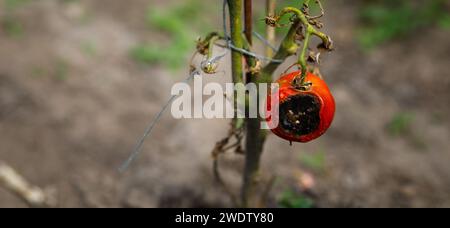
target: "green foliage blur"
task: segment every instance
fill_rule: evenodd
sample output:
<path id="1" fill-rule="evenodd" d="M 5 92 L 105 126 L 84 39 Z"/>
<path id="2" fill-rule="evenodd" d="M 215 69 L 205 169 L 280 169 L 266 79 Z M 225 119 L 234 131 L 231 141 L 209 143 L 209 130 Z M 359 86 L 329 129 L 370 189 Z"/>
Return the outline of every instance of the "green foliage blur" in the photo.
<path id="1" fill-rule="evenodd" d="M 26 4 L 27 3 L 28 3 L 32 0 L 4 0 L 5 9 L 8 11 L 13 10 Z"/>
<path id="2" fill-rule="evenodd" d="M 2 10 L 4 14 L 3 15 L 0 19 L 1 28 L 9 38 L 21 38 L 24 33 L 24 29 L 22 23 L 16 18 L 12 16 L 13 11 L 14 11 L 18 8 L 23 6 L 30 2 L 30 0 L 3 0 L 4 9 L 0 9 L 1 10 Z"/>
<path id="3" fill-rule="evenodd" d="M 302 166 L 309 169 L 314 171 L 321 172 L 325 170 L 325 165 L 326 161 L 325 154 L 323 151 L 319 151 L 319 152 L 311 154 L 302 154 L 299 156 L 299 160 Z"/>
<path id="4" fill-rule="evenodd" d="M 23 25 L 16 19 L 12 17 L 4 17 L 1 23 L 1 27 L 8 37 L 13 38 L 17 38 L 22 36 L 24 32 Z"/>
<path id="5" fill-rule="evenodd" d="M 183 66 L 187 65 L 185 56 L 194 51 L 196 38 L 201 34 L 205 34 L 212 28 L 211 24 L 204 15 L 206 11 L 205 6 L 198 0 L 189 0 L 170 8 L 162 9 L 151 6 L 147 11 L 147 16 L 146 21 L 150 29 L 156 29 L 163 33 L 169 38 L 169 42 L 163 45 L 159 44 L 153 44 L 145 43 L 137 45 L 131 50 L 131 54 L 134 59 L 139 62 L 149 64 L 160 63 L 171 69 L 177 69 Z"/>
<path id="6" fill-rule="evenodd" d="M 289 189 L 290 190 L 285 190 L 281 195 L 278 200 L 278 206 L 282 208 L 312 208 L 314 205 L 314 201 L 308 197 Z"/>
<path id="7" fill-rule="evenodd" d="M 358 36 L 359 42 L 364 49 L 370 50 L 392 39 L 405 37 L 412 34 L 418 29 L 428 26 L 438 25 L 445 28 L 450 28 L 450 13 L 446 8 L 447 0 L 434 0 L 422 1 L 400 0 L 379 0 L 377 1 L 366 1 L 361 12 L 360 17 L 364 24 L 363 28 L 360 29 Z"/>
<path id="8" fill-rule="evenodd" d="M 418 132 L 413 130 L 414 121 L 415 123 L 414 113 L 404 112 L 396 113 L 388 123 L 386 128 L 389 135 L 395 138 L 401 138 L 405 140 L 413 146 L 416 150 L 421 151 L 425 151 L 427 148 L 427 142 L 422 138 Z"/>
<path id="9" fill-rule="evenodd" d="M 404 135 L 410 132 L 411 128 L 411 125 L 413 121 L 413 115 L 409 113 L 405 113 L 404 112 L 400 113 L 397 113 L 391 120 L 388 124 L 387 127 L 389 134 L 393 136 L 399 136 Z"/>

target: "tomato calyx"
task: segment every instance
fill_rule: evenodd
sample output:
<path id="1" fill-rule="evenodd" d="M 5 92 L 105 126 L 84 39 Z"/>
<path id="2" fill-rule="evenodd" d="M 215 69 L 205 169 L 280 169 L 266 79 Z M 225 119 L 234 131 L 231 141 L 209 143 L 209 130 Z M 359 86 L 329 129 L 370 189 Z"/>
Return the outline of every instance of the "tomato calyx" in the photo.
<path id="1" fill-rule="evenodd" d="M 309 91 L 311 88 L 313 84 L 312 82 L 297 83 L 297 79 L 294 79 L 292 83 L 292 87 L 296 90 L 301 91 Z M 298 80 L 300 80 L 299 78 Z"/>
<path id="2" fill-rule="evenodd" d="M 305 83 L 306 74 L 307 76 L 307 71 L 303 72 L 304 71 L 299 71 L 295 73 L 298 74 L 294 77 L 291 83 L 293 89 L 300 91 L 306 91 L 310 90 L 313 84 L 311 81 L 306 81 Z M 295 66 L 299 66 L 300 69 L 301 67 L 298 63 L 294 63 L 294 64 L 287 68 L 287 70 L 282 74 L 287 74 L 287 73 L 291 68 Z"/>

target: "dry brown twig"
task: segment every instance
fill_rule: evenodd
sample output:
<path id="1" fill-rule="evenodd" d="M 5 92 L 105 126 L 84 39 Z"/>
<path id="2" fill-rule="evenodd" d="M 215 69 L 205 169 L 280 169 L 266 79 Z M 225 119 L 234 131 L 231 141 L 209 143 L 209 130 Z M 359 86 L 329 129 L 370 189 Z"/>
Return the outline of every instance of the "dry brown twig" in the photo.
<path id="1" fill-rule="evenodd" d="M 0 186 L 2 186 L 6 189 L 14 194 L 22 200 L 31 207 L 49 207 L 53 205 L 53 197 L 51 197 L 49 193 L 46 192 L 40 188 L 32 185 L 12 167 L 1 161 L 0 162 Z"/>
<path id="2" fill-rule="evenodd" d="M 232 191 L 225 182 L 222 177 L 220 171 L 219 165 L 219 161 L 220 155 L 231 149 L 235 149 L 235 153 L 239 154 L 242 153 L 241 143 L 243 137 L 242 133 L 242 129 L 236 129 L 234 123 L 231 123 L 230 129 L 226 137 L 221 140 L 217 142 L 212 152 L 213 162 L 213 173 L 215 178 L 218 183 L 226 192 L 229 196 L 231 200 L 234 205 L 238 205 L 237 198 Z M 230 145 L 230 140 L 234 137 L 236 142 Z"/>

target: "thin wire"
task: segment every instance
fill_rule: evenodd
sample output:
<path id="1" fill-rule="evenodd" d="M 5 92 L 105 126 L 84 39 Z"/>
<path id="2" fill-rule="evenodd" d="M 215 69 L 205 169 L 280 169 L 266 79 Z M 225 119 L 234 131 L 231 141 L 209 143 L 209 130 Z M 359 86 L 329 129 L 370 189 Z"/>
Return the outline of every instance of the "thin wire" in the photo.
<path id="1" fill-rule="evenodd" d="M 230 42 L 232 41 L 228 41 L 228 46 L 233 50 L 237 51 L 241 53 L 258 59 L 263 60 L 270 62 L 277 63 L 281 63 L 285 62 L 283 60 L 275 59 L 268 57 L 253 53 L 241 48 L 239 48 L 235 46 Z"/>
<path id="2" fill-rule="evenodd" d="M 225 38 L 228 42 L 229 38 L 229 35 L 227 29 L 227 22 L 226 24 L 227 19 L 226 12 L 226 8 L 228 4 L 227 5 L 227 0 L 223 0 L 222 14 L 223 24 L 223 30 Z"/>
<path id="3" fill-rule="evenodd" d="M 140 139 L 135 146 L 133 150 L 125 162 L 120 166 L 119 171 L 120 172 L 122 173 L 126 171 L 132 162 L 135 160 L 142 150 L 143 145 L 146 138 L 149 136 L 156 124 L 162 116 L 162 115 L 166 110 L 169 106 L 179 95 L 172 95 L 165 105 L 163 107 L 161 110 L 147 127 L 143 135 Z M 195 77 L 197 75 L 201 75 L 199 71 L 194 71 L 182 82 L 187 83 L 193 79 L 191 78 Z"/>
<path id="4" fill-rule="evenodd" d="M 271 48 L 274 52 L 277 52 L 278 51 L 277 48 L 272 45 L 269 41 L 265 39 L 262 35 L 255 31 L 253 31 L 253 35 L 259 39 L 261 41 L 267 46 Z"/>
<path id="5" fill-rule="evenodd" d="M 227 19 L 226 12 L 227 0 L 223 0 L 223 11 L 222 9 L 223 29 L 225 38 L 227 45 L 228 48 L 246 55 L 249 56 L 262 60 L 275 63 L 282 63 L 285 61 L 283 60 L 275 59 L 257 54 L 235 46 L 233 44 L 228 33 L 226 23 Z"/>

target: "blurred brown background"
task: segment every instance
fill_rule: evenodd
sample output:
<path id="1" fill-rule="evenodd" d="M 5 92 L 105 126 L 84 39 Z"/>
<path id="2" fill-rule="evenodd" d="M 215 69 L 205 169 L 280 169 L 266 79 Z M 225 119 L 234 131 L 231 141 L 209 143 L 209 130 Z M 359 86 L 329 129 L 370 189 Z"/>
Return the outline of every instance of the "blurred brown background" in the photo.
<path id="1" fill-rule="evenodd" d="M 125 174 L 118 174 L 117 169 L 145 128 L 167 99 L 172 84 L 186 78 L 188 58 L 194 50 L 196 37 L 221 28 L 221 0 L 132 0 L 0 0 L 0 160 L 12 166 L 29 181 L 51 193 L 58 207 L 229 207 L 231 203 L 225 192 L 214 181 L 211 169 L 211 151 L 214 145 L 228 130 L 228 120 L 174 120 L 167 112 L 146 143 L 143 153 Z M 276 180 L 266 206 L 271 207 L 450 207 L 450 110 L 449 106 L 450 90 L 450 9 L 447 1 L 382 1 L 327 0 L 324 4 L 327 13 L 324 20 L 326 32 L 334 38 L 336 50 L 324 57 L 321 70 L 336 99 L 337 109 L 334 123 L 328 133 L 312 143 L 290 145 L 272 134 L 266 144 L 262 169 L 263 181 L 276 174 Z M 230 153 L 223 157 L 222 170 L 227 183 L 237 192 L 241 181 L 242 156 Z M 0 186 L 0 207 L 27 207 L 18 197 Z M 264 1 L 254 1 L 256 28 L 263 33 Z M 206 81 L 229 81 L 228 56 L 220 69 L 227 71 L 225 75 L 208 76 Z M 294 5 L 300 1 L 279 1 L 279 5 Z"/>

